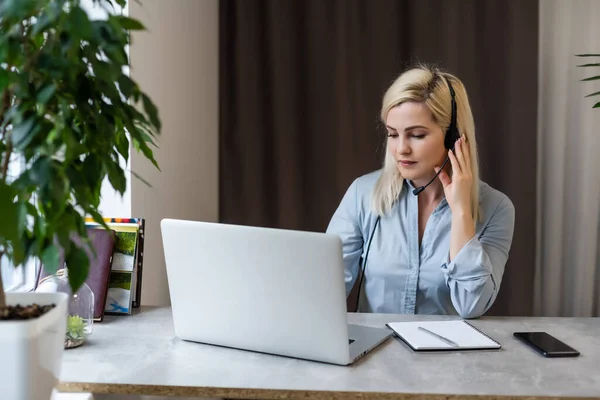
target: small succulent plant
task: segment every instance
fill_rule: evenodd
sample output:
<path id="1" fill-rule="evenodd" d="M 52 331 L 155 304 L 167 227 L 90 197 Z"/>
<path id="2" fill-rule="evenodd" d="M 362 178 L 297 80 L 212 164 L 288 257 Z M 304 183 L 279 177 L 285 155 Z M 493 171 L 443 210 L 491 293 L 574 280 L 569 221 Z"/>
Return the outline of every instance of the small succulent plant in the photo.
<path id="1" fill-rule="evenodd" d="M 80 316 L 73 315 L 69 315 L 67 321 L 67 328 L 66 335 L 67 339 L 75 340 L 79 340 L 84 339 L 85 333 L 84 334 L 85 324 L 83 320 Z"/>

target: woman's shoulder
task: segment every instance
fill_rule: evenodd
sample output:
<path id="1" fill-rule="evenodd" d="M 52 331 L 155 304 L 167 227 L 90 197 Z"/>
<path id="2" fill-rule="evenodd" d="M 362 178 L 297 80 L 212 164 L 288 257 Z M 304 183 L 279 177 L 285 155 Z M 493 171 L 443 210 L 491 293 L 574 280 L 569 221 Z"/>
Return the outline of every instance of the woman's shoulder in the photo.
<path id="1" fill-rule="evenodd" d="M 514 213 L 514 205 L 508 196 L 504 193 L 485 182 L 480 180 L 480 194 L 479 192 L 480 205 L 485 215 L 490 216 L 495 212 L 501 210 L 507 210 Z"/>
<path id="2" fill-rule="evenodd" d="M 358 214 L 359 219 L 362 219 L 366 216 L 372 213 L 370 208 L 371 196 L 373 190 L 381 173 L 381 170 L 377 170 L 366 173 L 355 178 L 350 185 L 345 196 L 344 201 L 347 204 L 352 203 L 352 208 L 355 209 Z"/>
<path id="3" fill-rule="evenodd" d="M 370 195 L 377 181 L 381 174 L 382 170 L 380 169 L 362 175 L 356 178 L 355 179 L 352 184 L 355 188 L 356 191 L 359 196 Z"/>

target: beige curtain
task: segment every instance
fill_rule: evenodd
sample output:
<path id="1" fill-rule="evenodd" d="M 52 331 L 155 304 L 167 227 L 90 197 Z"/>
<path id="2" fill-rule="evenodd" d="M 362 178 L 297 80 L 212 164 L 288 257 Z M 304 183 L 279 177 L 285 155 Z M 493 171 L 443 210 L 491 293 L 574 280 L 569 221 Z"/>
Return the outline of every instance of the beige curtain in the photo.
<path id="1" fill-rule="evenodd" d="M 591 108 L 600 98 L 585 98 L 585 95 L 600 90 L 600 81 L 580 82 L 582 78 L 599 74 L 600 68 L 578 68 L 577 65 L 600 60 L 575 57 L 581 53 L 600 53 L 600 0 L 542 0 L 540 4 L 540 18 L 538 132 L 538 188 L 536 277 L 534 309 L 537 315 L 552 316 L 599 316 L 600 310 L 600 110 Z"/>

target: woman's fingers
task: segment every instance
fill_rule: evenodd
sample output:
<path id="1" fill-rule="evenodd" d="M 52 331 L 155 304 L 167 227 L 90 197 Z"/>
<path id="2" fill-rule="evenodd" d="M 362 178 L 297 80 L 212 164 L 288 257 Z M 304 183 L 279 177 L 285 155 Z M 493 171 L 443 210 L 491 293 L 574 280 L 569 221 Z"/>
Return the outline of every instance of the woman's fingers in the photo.
<path id="1" fill-rule="evenodd" d="M 467 166 L 463 149 L 463 145 L 464 141 L 463 137 L 462 137 L 457 140 L 457 141 L 455 145 L 455 155 L 459 165 L 461 171 L 465 170 Z"/>
<path id="2" fill-rule="evenodd" d="M 461 173 L 461 169 L 458 161 L 453 151 L 449 149 L 448 153 L 448 157 L 449 156 L 453 172 L 453 174 L 459 174 Z M 458 146 L 456 144 L 455 146 L 455 150 L 456 150 Z"/>
<path id="3" fill-rule="evenodd" d="M 463 149 L 464 151 L 464 155 L 466 166 L 469 171 L 471 171 L 471 157 L 470 146 L 465 135 L 463 134 L 462 138 L 464 145 Z"/>

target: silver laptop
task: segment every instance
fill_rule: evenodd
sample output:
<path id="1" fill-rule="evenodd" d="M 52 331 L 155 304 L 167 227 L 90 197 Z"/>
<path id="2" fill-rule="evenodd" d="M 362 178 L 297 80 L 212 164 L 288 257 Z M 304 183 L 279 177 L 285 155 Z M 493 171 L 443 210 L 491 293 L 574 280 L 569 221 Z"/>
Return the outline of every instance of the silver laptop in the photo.
<path id="1" fill-rule="evenodd" d="M 347 324 L 347 318 L 341 240 L 337 235 L 321 233 L 234 225 L 230 224 L 162 219 L 161 228 L 175 332 L 176 336 L 184 340 L 341 365 L 349 365 L 383 342 L 393 333 L 387 328 L 373 328 Z"/>

